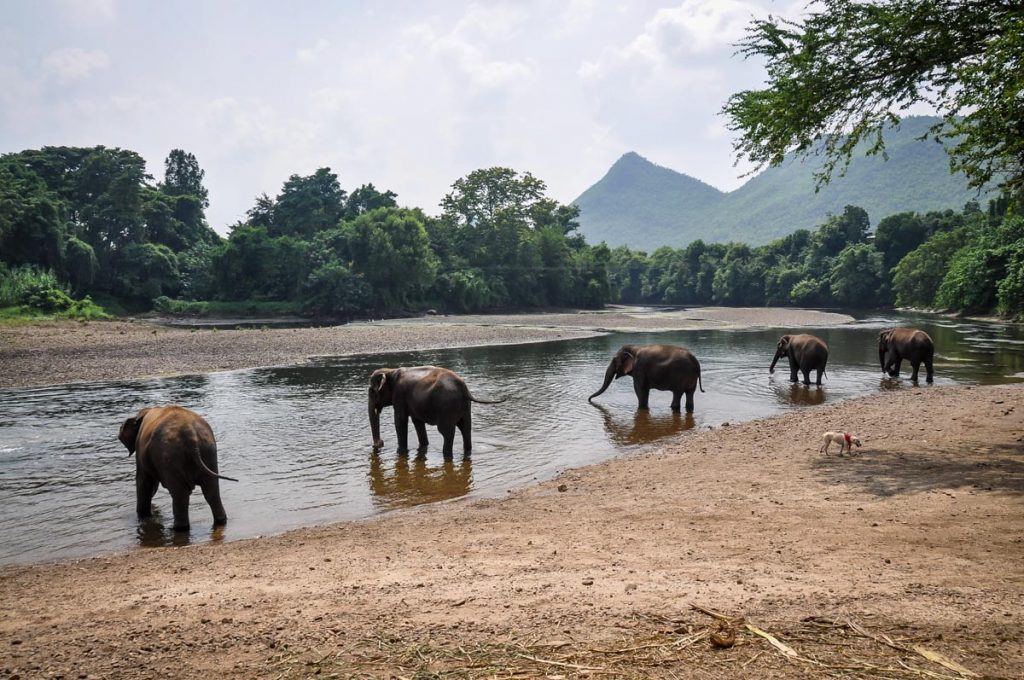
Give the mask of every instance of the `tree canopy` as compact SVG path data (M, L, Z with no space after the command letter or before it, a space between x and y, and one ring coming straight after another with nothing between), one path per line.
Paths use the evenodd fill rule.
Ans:
M871 3L854 0L823 0L800 22L774 17L754 21L738 47L741 55L764 58L768 74L766 88L734 93L723 107L731 129L741 134L734 146L738 154L760 167L779 164L788 152L825 155L817 177L820 187L837 171L842 172L858 147L870 153L884 153L882 130L899 122L899 113L920 102L931 106L945 118L929 131L939 139L951 142L951 168L963 171L976 189L997 181L1008 194L1024 189L1024 8L1018 0L881 0Z

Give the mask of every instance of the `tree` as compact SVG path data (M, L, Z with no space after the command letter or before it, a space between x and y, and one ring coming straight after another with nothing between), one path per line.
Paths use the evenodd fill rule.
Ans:
M437 261L431 250L421 211L395 208L378 208L344 224L341 229L346 236L351 269L361 275L372 287L377 306L382 309L391 309L412 304L422 298L423 293L433 282L436 275Z
M206 172L201 169L195 156L180 149L173 149L165 160L165 180L159 187L160 191L169 196L192 196L196 198L203 209L209 208L208 192L202 183Z
M335 227L345 213L346 192L340 188L337 176L327 168L320 168L312 175L304 177L292 174L285 183L273 206L273 214L271 222L267 227L269 235L274 236L286 235L308 240L318 232Z
M55 269L61 266L65 221L62 201L49 190L44 182L33 172L14 162L2 162L0 166L0 260L12 265L35 264L47 269Z
M893 285L897 306L926 308L933 307L936 292L946 273L949 260L968 238L969 232L965 226L954 231L937 233L916 249L907 254L893 269Z
M391 191L386 191L382 193L375 188L373 183L363 185L356 189L348 196L345 207L345 215L347 219L355 218L362 214L378 208L392 208L397 207L397 194Z
M930 132L938 138L952 140L951 166L966 173L972 187L982 188L996 178L1009 193L1024 189L1024 88L1020 56L1024 51L1024 13L1018 0L885 0L869 3L852 0L825 0L803 20L797 22L773 17L753 22L738 49L746 57L763 57L767 62L767 88L734 93L724 107L731 129L741 134L735 144L736 153L760 166L779 164L790 151L805 156L824 153L824 163L816 174L819 184L827 182L836 170L843 171L860 143L865 142L868 154L884 153L883 130L899 121L898 113L917 103L928 103L946 118Z
M930 235L924 221L914 212L905 212L888 216L880 221L875 231L874 245L883 255L886 272L891 269L904 257L923 243Z
M882 255L868 244L859 243L847 246L837 257L829 275L829 286L834 303L851 307L872 307L881 306L890 302Z
M93 249L90 245L74 237L69 237L65 243L65 251L64 264L68 280L71 285L72 292L76 295L82 295L88 291L92 285L99 269L99 265Z
M131 243L117 254L120 261L116 270L121 280L118 289L124 295L148 302L162 295L172 296L177 294L180 287L180 278L174 253L166 246L150 243Z
M551 298L575 289L561 273L549 271L547 267L558 268L568 264L562 249L554 244L560 238L570 248L583 248L583 241L566 238L577 226L578 208L561 205L545 196L546 184L527 172L520 173L508 168L494 167L475 171L456 181L441 203L443 226L431 230L431 239L441 250L445 264L482 271L485 275L490 299L494 305L534 306L561 302ZM587 276L607 269L587 263ZM578 264L586 260L573 257Z

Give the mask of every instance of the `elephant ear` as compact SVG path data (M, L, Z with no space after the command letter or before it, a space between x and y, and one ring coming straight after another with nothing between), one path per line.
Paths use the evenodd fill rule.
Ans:
M371 377L371 387L376 393L382 397L386 397L393 386L394 377L396 373L397 369L378 369Z
M791 335L785 335L780 338L778 345L778 349L783 352L787 350L791 340Z
M635 365L635 357L632 353L624 352L622 359L622 375L631 375Z
M147 409L142 410L134 417L130 417L123 422L120 428L118 438L121 443L125 446L129 453L129 456L136 452L138 435L141 424Z

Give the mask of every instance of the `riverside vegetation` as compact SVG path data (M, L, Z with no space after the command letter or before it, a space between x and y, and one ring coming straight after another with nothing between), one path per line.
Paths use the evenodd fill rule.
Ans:
M895 305L1020 316L1024 309L1024 222L1006 198L990 202L986 210L971 202L960 212L904 213L885 217L872 232L867 211L851 205L813 231L801 230L763 246L696 241L683 248L659 247L653 253L588 244L577 230L578 208L549 199L543 180L505 168L481 169L455 181L436 218L417 208L399 208L396 194L365 184L347 193L329 168L288 179L275 199L263 194L224 240L206 224L204 211L208 203L202 169L192 154L174 149L166 159L164 181L153 183L139 154L122 149L49 147L0 157L0 308L3 316L48 315L87 318L148 309L175 314L253 315L298 314L334 317L415 312L431 307L457 312L550 307L598 307L608 302L683 304L880 307Z

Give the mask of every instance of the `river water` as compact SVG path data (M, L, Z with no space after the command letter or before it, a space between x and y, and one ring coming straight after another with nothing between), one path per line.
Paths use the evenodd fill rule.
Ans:
M1024 333L1019 326L925 318L866 318L844 327L615 334L590 339L325 359L299 366L244 370L170 378L67 385L32 389L0 390L0 563L25 563L88 556L126 549L267 535L298 527L362 518L397 508L467 496L497 496L512 488L551 477L558 471L678 439L688 429L734 423L883 391L911 388L907 363L901 379L884 378L877 363L877 330L897 323L926 329L937 343L935 385L959 383L988 384L1024 381ZM220 471L241 481L220 483L229 525L213 530L210 512L197 489L191 502L192 533L172 533L169 494L161 488L155 499L156 518L141 523L135 518L134 462L116 438L120 422L144 406L177 403L196 410L209 420L218 440ZM365 399L368 376L377 367L421 364L445 365L462 375L477 398L508 397L506 404L473 406L474 450L471 460L462 457L457 433L455 458L445 462L436 430L428 427L431 447L425 456L397 456L391 408L380 419L385 448L379 455L372 452ZM619 379L591 405L586 398L600 386L607 363L617 348L624 343L674 343L690 348L702 363L704 393L696 393L694 415L671 414L669 392L651 392L650 412L638 412L630 378ZM779 334L806 330L818 334L831 346L824 387L791 386L784 358L771 378L767 371Z

